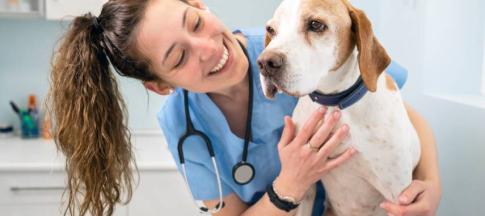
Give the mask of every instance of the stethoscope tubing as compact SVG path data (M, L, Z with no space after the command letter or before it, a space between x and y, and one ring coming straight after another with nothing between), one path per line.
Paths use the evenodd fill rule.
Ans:
M214 168L215 168L215 171L218 189L219 197L219 202L214 208L210 209L202 207L199 206L195 200L193 200L194 204L198 207L201 213L209 214L214 214L219 212L224 206L222 190L222 184L218 167L215 157L211 156L211 160ZM189 185L187 176L186 171L185 163L181 163L184 179L186 186L188 189L190 194L192 194L192 192Z

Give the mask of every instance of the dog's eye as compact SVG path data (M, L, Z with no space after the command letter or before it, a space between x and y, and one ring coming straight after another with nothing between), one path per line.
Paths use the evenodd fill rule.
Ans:
M321 23L321 22L314 20L313 20L309 22L308 27L309 30L315 32L322 32L326 29L326 25Z
M275 32L274 28L273 28L270 26L266 26L266 31L270 36L274 36L276 32Z

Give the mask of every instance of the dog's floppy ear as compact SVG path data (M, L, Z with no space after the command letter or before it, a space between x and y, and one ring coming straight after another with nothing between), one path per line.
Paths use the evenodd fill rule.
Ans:
M271 41L271 37L267 34L269 33L265 33L265 43L264 46L265 44L264 48L265 46L266 48Z
M347 5L352 22L352 30L355 35L356 44L359 52L358 56L359 62L359 66L362 78L369 91L374 92L377 90L377 80L379 76L387 67L390 64L391 60L386 51L374 36L371 24L364 12L351 6L348 2Z

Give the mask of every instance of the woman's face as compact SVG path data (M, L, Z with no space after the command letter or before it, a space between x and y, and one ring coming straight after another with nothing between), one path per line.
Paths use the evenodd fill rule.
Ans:
M141 53L150 59L157 76L170 85L187 89L194 92L213 92L226 89L241 82L245 77L248 64L243 52L234 36L216 17L206 10L204 5L198 0L191 0L189 5L177 0L153 0L147 7L145 15L140 24L137 37L137 45Z

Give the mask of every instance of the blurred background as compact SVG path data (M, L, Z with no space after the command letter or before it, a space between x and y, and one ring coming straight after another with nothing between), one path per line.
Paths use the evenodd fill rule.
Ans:
M364 10L372 21L375 33L393 59L408 69L408 79L402 91L404 99L422 114L431 125L437 140L443 192L438 215L485 215L485 209L485 80L485 0L354 0L352 4ZM40 123L44 123L42 104L47 92L49 83L50 59L57 43L73 16L88 12L99 13L103 0L0 0L0 131L4 131L0 136L0 215L59 215L59 198L64 188L64 177L62 156L56 152L52 140L38 138L20 139L22 125L18 115L13 111L9 101L14 101L20 110L26 110L29 105L29 95L35 95L34 106L38 113L37 118ZM140 170L140 180L132 202L117 209L116 215L194 215L191 200L176 170L171 157L165 148L164 139L156 120L156 113L165 99L144 89L140 82L132 79L119 78L120 86L128 107L129 115L129 127L133 131L137 160ZM205 0L206 5L231 29L263 27L281 0L247 0L243 1L223 0ZM40 128L37 135L43 137L45 131ZM11 127L17 132L9 133Z

